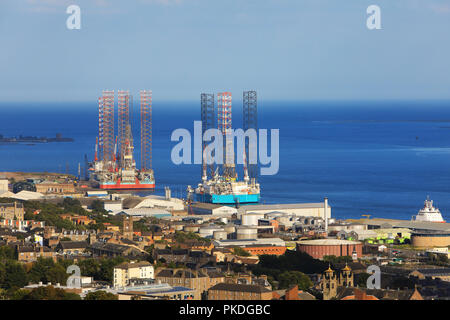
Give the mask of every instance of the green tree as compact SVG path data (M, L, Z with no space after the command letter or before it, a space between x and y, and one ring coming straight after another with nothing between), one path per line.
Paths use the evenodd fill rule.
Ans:
M51 286L47 286L45 287L39 287L33 289L22 297L22 300L81 300L81 298L78 294L67 292L62 289Z
M29 274L31 279L35 283L40 282L47 283L51 282L52 283L58 283L62 284L66 283L67 279L70 275L66 273L66 268L60 263L56 263L50 258L44 258L40 257L36 262L34 262Z
M0 266L0 278L1 284L0 284L3 289L15 289L23 287L28 284L28 276L23 266L19 263L15 261L7 260L3 267Z
M97 291L88 293L84 299L85 300L118 300L118 296L114 294L101 290Z
M364 272L357 275L355 275L355 281L359 287L365 288L367 285L367 280L370 276L369 274Z
M233 253L238 256L240 256L247 257L252 255L247 251L242 248L238 247L236 247L233 249Z
M0 261L7 259L14 260L16 259L16 253L14 249L14 248L5 245L0 247Z
M313 284L311 280L308 276L301 272L297 271L286 271L282 273L278 276L279 286L280 289L284 289L288 288L293 285L298 285L299 290L307 290L312 287Z
M100 200L97 199L92 202L90 208L91 206L92 211L99 213L106 214L107 212L104 208L104 203Z

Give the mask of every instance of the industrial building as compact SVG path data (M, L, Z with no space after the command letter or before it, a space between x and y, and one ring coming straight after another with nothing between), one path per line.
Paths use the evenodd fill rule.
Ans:
M414 247L421 248L447 247L450 246L450 232L434 231L422 231L420 232L416 232L412 233L411 238L411 243Z
M200 296L197 291L192 289L181 286L171 286L166 283L158 283L154 284L138 286L131 286L123 288L122 290L117 292L116 291L106 290L118 295L118 300L131 300L137 298L141 300L170 299L168 300L200 300Z
M346 220L352 222L357 222L362 224L367 225L368 229L375 229L402 228L406 228L415 231L450 231L450 223L423 222L417 221L400 220L388 219L375 218L371 219L352 219Z
M166 210L157 208L135 208L131 209L124 209L117 212L110 212L110 214L115 215L127 215L135 217L154 217L159 218L171 216L170 212Z
M198 202L200 203L195 203L190 206L192 213L199 215L206 215L227 216L232 216L233 214L237 214L238 210L237 209L233 207L215 204L209 203L202 203Z
M8 180L6 179L0 179L0 195L3 191L4 192L8 191Z
M291 204L279 204L249 205L243 206L238 209L239 216L251 213L254 214L267 214L276 212L279 213L286 213L291 214L297 216L302 216L319 217L325 219L325 207L324 203L295 203ZM326 216L329 220L331 217L331 206L327 205L327 211Z
M286 246L286 245L285 241L279 238L261 238L257 239L237 239L217 240L213 240L213 244L215 248L236 247L242 247L255 245L264 246L270 245L275 246Z
M333 255L337 257L344 256L351 256L355 258L362 256L362 250L363 244L358 241L354 241L334 239L317 239L313 240L306 240L298 241L296 247L298 251L304 252L317 259L321 259L325 256Z
M73 183L60 183L52 181L43 181L43 182L35 184L36 188L36 192L42 193L45 194L64 194L75 193L75 187Z

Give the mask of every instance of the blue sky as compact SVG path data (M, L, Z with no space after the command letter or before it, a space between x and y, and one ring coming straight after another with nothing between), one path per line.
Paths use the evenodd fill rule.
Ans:
M136 95L140 89L151 89L155 100L198 100L201 92L217 92L228 89L239 97L245 89L257 89L260 98L271 100L304 100L427 99L450 99L450 0L171 0L0 0L0 102L17 101L95 101L103 89L128 89ZM366 8L373 3L381 7L382 30L367 30L366 25ZM81 7L81 30L67 30L66 25L66 7L75 3Z

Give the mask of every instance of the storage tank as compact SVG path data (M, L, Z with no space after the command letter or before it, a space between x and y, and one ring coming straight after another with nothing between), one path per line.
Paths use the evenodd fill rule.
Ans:
M258 220L264 218L264 214L254 213L248 213L246 214L242 214L241 217L241 225L246 226L257 226L258 224Z
M228 234L233 233L236 231L236 227L233 225L232 224L224 226L224 232L225 230Z
M199 232L200 236L205 238L209 238L213 237L214 231L223 231L223 229L222 228L218 226L214 226L210 225L211 226L207 226L199 228Z
M184 226L183 230L186 232L191 232L195 233L199 232L199 226L193 226L187 225L185 226Z
M227 238L227 232L223 230L218 230L220 231L214 231L213 234L213 238L216 240L226 240Z
M241 227L236 230L236 236L238 240L243 239L257 239L257 228L245 227Z

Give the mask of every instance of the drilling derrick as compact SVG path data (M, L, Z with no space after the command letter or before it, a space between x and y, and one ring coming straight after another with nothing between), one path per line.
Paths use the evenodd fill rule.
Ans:
M215 119L215 111L214 98L214 94L210 94L202 93L201 96L201 111L202 133L202 150L203 154L202 159L202 177L208 180L207 167L207 160L205 150L207 142L203 141L204 134L208 129L212 129L214 127ZM209 178L212 178L214 174L214 166L211 162L210 167L210 173Z
M140 90L140 100L141 138L141 169L139 177L143 181L152 181L154 187L154 173L152 167L152 90Z
M249 129L253 129L257 131L258 127L257 120L257 95L256 91L244 91L243 96L243 130L246 131ZM256 162L255 164L249 163L248 166L249 178L257 180L258 170L258 165ZM249 141L250 140L246 139L245 146L245 153L246 159L250 159ZM252 146L255 150L250 150L256 153L256 147L257 146Z
M141 158L143 169L139 171L136 167L136 162L133 155L134 151L134 147L132 131L132 116L133 98L129 91L118 90L118 106L117 137L114 137L114 91L103 91L103 95L99 100L99 136L98 145L100 149L96 146L93 175L94 180L98 181L100 189L107 189L116 190L125 189L155 189L155 184L151 167L151 91L141 91L141 138L142 156Z
M202 182L198 184L195 189L189 185L187 188L187 195L188 199L207 203L224 204L233 204L237 206L241 203L257 203L260 199L260 187L255 178L250 180L247 163L247 158L248 147L252 152L252 145L247 145L247 150L243 150L244 172L242 181L238 181L235 162L234 137L232 126L232 96L230 92L217 93L217 122L218 128L221 132L224 145L223 158L215 160L224 161L221 166L218 165L215 171L211 170L211 174L209 178L206 170L208 162L206 148L206 143L202 141L203 156L202 159ZM214 125L215 118L214 95L208 94L201 94L201 107L202 135ZM247 128L251 127L256 128L256 92L248 92L244 94L244 100L247 99L244 107L244 121ZM252 162L254 162L254 153L250 152L253 157Z
M236 179L236 173L234 161L234 155L233 142L226 137L232 134L232 97L231 92L225 92L221 93L218 93L218 129L222 131L224 146L224 162L222 166L222 175L227 179Z
M141 171L148 171L152 169L152 90L140 90L140 99L141 133Z
M126 152L127 144L126 146L127 133L127 129L130 124L130 106L132 102L132 98L128 91L119 90L118 93L118 149L119 147L118 154L118 158L120 167L124 167L124 157Z
M114 91L104 90L102 95L99 99L99 143L100 153L102 164L102 169L110 172L114 171L116 165L114 159L115 158L114 151Z

